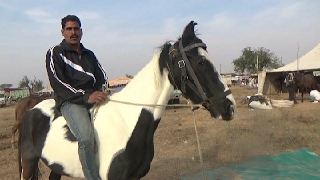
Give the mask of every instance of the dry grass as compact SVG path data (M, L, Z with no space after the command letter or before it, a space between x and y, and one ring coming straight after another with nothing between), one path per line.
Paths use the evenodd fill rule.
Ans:
M320 122L319 114L320 104L314 104L307 101L298 104L291 108L277 108L270 110L249 110L246 105L238 106L236 117L233 121L227 122L211 119L206 111L200 109L196 111L194 117L190 108L167 109L155 134L155 156L151 166L150 172L143 179L179 179L180 175L201 172L201 165L198 152L193 120L196 119L204 165L204 169L210 169L220 167L250 159L260 155L273 155L301 148L308 148L314 151L315 153L320 154L319 136ZM0 109L0 175L1 179L18 179L18 175L17 160L16 156L17 150L10 148L10 137L11 127L14 122L14 107L7 107ZM232 87L232 91L238 103L248 95L252 95L256 93L256 89L248 89L241 87ZM269 96L273 99L288 99L288 94ZM64 180L73 178L62 177ZM44 167L43 171L48 172ZM45 176L47 180L47 173Z

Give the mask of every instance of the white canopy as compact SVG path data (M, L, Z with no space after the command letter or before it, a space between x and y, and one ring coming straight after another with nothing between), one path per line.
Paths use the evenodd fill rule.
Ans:
M53 90L51 86L50 85L44 88L40 91L37 93L49 93L53 92Z
M320 69L320 43L310 51L298 59L284 66L277 69L271 70L270 73L275 72L295 71L304 70L313 70Z
M109 81L109 86L113 87L115 86L124 85L128 84L131 79L132 78L125 77L122 77L112 80Z

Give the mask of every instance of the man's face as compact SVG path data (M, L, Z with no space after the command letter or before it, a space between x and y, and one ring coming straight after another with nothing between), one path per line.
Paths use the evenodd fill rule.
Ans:
M82 30L79 26L79 24L75 21L69 21L67 22L66 23L65 28L61 30L62 36L64 36L65 39L68 44L72 45L76 45L80 44L81 39L82 35Z

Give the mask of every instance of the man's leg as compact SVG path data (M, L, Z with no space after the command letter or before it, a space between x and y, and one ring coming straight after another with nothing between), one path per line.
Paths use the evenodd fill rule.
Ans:
M289 93L289 99L290 101L294 101L294 104L297 104L296 97L295 96L294 87L290 86L288 89Z
M294 104L298 104L296 98L294 90L293 92L293 98Z
M289 85L288 87L289 99L290 101L294 100L292 98L292 89Z
M80 160L84 174L86 179L91 180L100 180L99 176L98 172L99 172L96 164L94 150L94 130L92 125L90 121L90 117L88 111L85 106L83 106L66 102L61 106L61 112L66 119L68 125L71 131L78 140L78 151Z

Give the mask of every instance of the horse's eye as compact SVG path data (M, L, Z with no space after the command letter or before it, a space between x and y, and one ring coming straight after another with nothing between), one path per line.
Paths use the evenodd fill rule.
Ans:
M205 58L203 56L201 59L197 61L198 64L203 65L205 62Z

